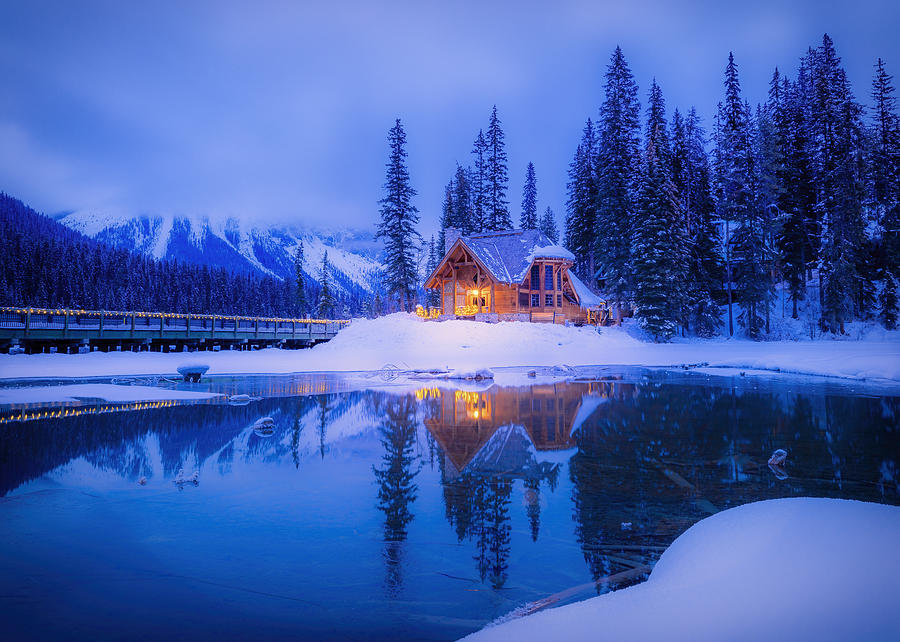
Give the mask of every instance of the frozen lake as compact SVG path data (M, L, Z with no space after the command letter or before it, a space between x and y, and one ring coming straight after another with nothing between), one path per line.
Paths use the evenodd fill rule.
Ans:
M281 637L343 639L455 639L534 603L555 606L643 580L665 547L695 522L719 510L762 499L797 496L835 497L900 505L900 390L800 377L671 372L618 368L582 373L574 380L543 378L521 385L461 384L361 375L312 375L208 378L199 385L161 383L163 388L250 396L239 400L78 401L0 406L0 620L9 639L214 639ZM784 466L769 467L766 460L779 447L789 452Z

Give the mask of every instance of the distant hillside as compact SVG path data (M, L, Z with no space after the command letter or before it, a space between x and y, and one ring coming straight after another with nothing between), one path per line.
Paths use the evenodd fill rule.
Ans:
M337 292L341 295L360 297L373 294L377 290L381 266L376 259L378 247L371 234L348 231L334 234L325 234L290 226L261 227L243 224L235 218L213 220L207 217L185 216L137 215L126 219L87 213L69 213L58 217L60 223L99 241L161 260L173 260L202 264L231 271L269 276L282 280L294 278L293 258L300 240L304 244L305 270L310 281L317 280L323 254L327 251Z
M254 316L297 316L305 312L298 308L296 287L293 279L281 279L261 270L229 269L227 261L212 265L198 262L198 255L181 254L178 261L162 259L121 246L115 247L104 240L93 239L34 210L13 197L0 193L0 305L118 310L135 310L249 315ZM330 316L343 316L360 313L370 298L345 275L337 279L338 303ZM307 299L316 302L319 285L311 278L307 284Z

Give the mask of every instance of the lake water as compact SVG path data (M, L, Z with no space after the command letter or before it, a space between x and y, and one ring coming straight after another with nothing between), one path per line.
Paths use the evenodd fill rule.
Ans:
M120 404L90 402L0 409L0 615L5 639L258 639L266 637L345 639L455 639L513 613L560 605L642 581L666 547L692 524L715 512L752 501L789 496L823 496L900 504L900 391L803 378L722 376L628 369L595 369L572 381L546 379L520 386L470 385L317 375L207 379L204 383L162 385L259 397L241 406L221 402ZM779 447L789 452L785 466L770 468L766 460ZM272 430L253 426L265 415L275 420Z

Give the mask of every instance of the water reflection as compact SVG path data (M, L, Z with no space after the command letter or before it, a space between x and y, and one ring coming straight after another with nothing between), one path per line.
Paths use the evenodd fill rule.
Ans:
M429 387L416 390L353 390L339 381L286 382L278 378L211 382L220 392L261 397L245 403L164 404L91 413L88 403L70 415L47 408L28 408L29 421L11 419L0 426L0 496L26 498L40 510L41 489L90 489L93 497L118 492L135 511L116 513L115 519L140 523L145 510L171 530L206 505L203 524L214 524L225 513L224 526L208 526L210 538L185 544L192 563L214 577L246 544L235 531L245 528L280 560L295 561L317 579L306 587L293 574L259 560L240 575L305 600L333 588L335 603L383 594L385 601L354 606L353 617L364 618L369 636L456 637L527 602L557 603L639 582L676 536L707 515L753 500L799 495L840 497L900 504L899 396L854 394L835 386L687 378L658 374L635 373L599 380L468 390ZM12 534L30 532L31 524L12 520L14 503L2 501L0 515ZM340 631L345 613L337 610L302 616ZM201 504L153 503L184 487L183 500L203 498ZM782 467L770 469L768 457L780 447L789 453ZM397 609L392 625L383 618L386 603ZM6 544L0 550L9 557L24 551ZM140 551L155 539L141 536ZM451 620L464 612L468 623ZM301 617L284 610L278 617Z

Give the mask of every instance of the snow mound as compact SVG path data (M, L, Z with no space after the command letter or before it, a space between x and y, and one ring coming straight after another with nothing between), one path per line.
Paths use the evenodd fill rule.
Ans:
M722 368L789 373L900 381L900 340L754 342L745 340L684 340L668 344L649 343L631 335L628 327L619 328L567 327L561 325L520 322L483 323L468 321L423 322L414 315L399 313L371 320L357 319L330 341L307 350L268 349L250 352L224 351L203 354L203 359L216 374L280 373L323 371L382 371L386 364L396 364L395 371L428 370L440 363L440 371L491 369L508 366L536 367L606 365L666 367L705 363L712 374ZM184 355L155 353L99 352L80 355L49 354L33 355L0 355L0 378L113 376L170 373L184 361Z
M896 546L900 525L900 507L835 499L793 498L765 501L734 508L704 519L685 532L667 549L644 584L487 628L467 638L474 640L732 640L900 640L900 615L895 602L900 589L900 549Z

